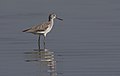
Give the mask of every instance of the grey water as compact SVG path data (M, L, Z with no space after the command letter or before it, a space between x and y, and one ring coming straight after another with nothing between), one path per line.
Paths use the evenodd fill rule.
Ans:
M0 76L120 76L120 1L118 0L0 0ZM59 17L65 19L62 21L55 20L55 23L53 28L51 32L47 35L46 42L46 49L50 51L47 52L52 52L54 53L49 56L55 59L50 63L42 61L41 56L46 57L46 53L38 55L40 54L34 49L37 49L37 40L38 36L32 34L26 33L24 33L21 31L32 26L33 25L41 23L47 20L49 13L53 13L52 12L56 13ZM54 72L52 71L53 67L50 68L51 65L47 65L53 63L52 62L56 62L54 68Z

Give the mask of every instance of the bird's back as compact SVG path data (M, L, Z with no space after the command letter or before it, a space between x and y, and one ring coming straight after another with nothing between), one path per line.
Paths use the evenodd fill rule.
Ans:
M23 32L34 33L35 34L39 32L39 33L44 31L47 30L51 23L50 21L46 22L43 22L45 23L35 25L32 27L25 30L23 30Z

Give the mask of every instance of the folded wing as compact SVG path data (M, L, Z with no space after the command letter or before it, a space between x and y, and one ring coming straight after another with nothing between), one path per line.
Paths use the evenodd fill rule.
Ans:
M46 22L42 24L38 24L32 27L25 30L22 31L24 32L33 33L45 31L49 26L50 24L50 22Z

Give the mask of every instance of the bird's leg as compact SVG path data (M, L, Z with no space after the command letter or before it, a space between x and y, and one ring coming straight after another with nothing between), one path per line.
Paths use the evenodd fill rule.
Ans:
M45 44L45 39L46 37L44 35L44 43L43 41L44 45L44 50L46 45Z
M40 52L40 36L39 34L38 43L38 48Z

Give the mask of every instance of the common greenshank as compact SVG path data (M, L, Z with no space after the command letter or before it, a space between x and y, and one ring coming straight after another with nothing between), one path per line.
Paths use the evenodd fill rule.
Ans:
M55 13L51 13L53 14L49 14L48 21L41 24L34 25L34 26L25 30L23 30L23 32L32 33L38 35L39 35L38 40L38 46L40 50L40 36L43 35L44 37L44 49L45 47L45 39L48 32L50 32L54 24L54 19L64 20L62 19L58 17L57 17Z

